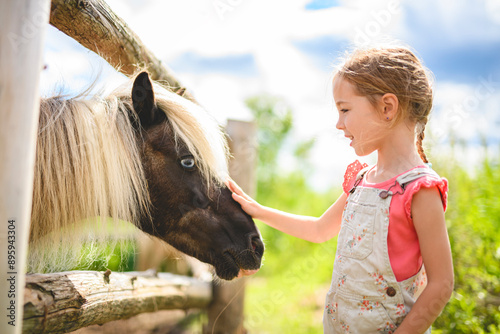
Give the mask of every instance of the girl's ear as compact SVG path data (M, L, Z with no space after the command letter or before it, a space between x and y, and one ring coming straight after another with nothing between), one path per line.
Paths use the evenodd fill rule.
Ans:
M381 105L384 119L391 121L393 119L394 119L397 113L399 105L399 101L396 95L391 93L385 93L381 98Z

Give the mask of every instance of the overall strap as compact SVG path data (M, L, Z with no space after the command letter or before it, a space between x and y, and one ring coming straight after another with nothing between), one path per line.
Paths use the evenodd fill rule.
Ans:
M384 199L388 197L398 193L400 194L404 193L406 186L410 183L424 176L428 176L440 179L439 175L435 171L430 168L424 167L420 167L411 170L397 177L395 182L388 190L384 190L380 193L380 197ZM368 171L372 167L368 166L359 171L357 175L353 186L349 192L350 194L354 193L355 189L361 182L364 176ZM390 190L399 183L401 188L402 192L398 192L394 193Z
M399 184L403 190L404 190L407 185L412 182L422 177L427 176L436 177L434 178L440 179L439 175L433 170L429 168L422 167L420 168L416 168L405 173L399 176L396 180Z
M416 168L409 171L401 175L396 179L395 183L388 188L388 190L384 190L379 193L379 197L383 199L396 194L403 194L405 191L407 185L416 180L422 177L428 176L440 179L439 175L433 170L429 168L423 167L419 167L421 168ZM402 191L394 192L390 190L397 185L398 183Z
M354 193L354 192L356 188L362 180L364 176L371 167L369 166L366 167L359 171L356 177L356 179L353 185L353 186L349 192L350 194Z

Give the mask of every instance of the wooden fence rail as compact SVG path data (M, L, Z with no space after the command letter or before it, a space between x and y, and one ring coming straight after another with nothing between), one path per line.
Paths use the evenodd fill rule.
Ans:
M206 308L212 299L212 283L188 277L166 273L144 272L129 272L125 273L86 271L72 271L52 274L32 274L26 276L26 286L24 296L24 312L23 333L29 334L44 333L64 333L95 324L101 324L115 320L126 319L143 312L153 312L161 310Z

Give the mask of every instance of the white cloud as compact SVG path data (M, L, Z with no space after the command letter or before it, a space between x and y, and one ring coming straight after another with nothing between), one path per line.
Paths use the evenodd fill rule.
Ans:
M498 0L476 1L459 1L453 0L431 1L411 1L407 0L403 2L407 17L419 22L419 28L426 31L405 31L405 35L420 35L421 38L432 37L433 33L446 37L441 42L451 46L458 45L475 45L490 42L498 42L500 35L500 31L499 27L492 27L492 23L498 25L500 16L500 7Z
M125 77L117 72L105 61L93 52L86 49L70 38L50 25L47 31L46 44L44 49L43 62L46 67L41 73L40 80L40 90L42 96L49 96L59 93L62 89L64 93L68 93L72 95L77 94L85 90L95 81L93 92L109 93L120 84L124 82Z
M488 14L492 21L497 22L495 23L500 24L500 1L496 0L486 0L485 3L486 9L486 13Z
M349 26L348 22L356 17L356 12L343 8L334 8L318 11L305 11L304 7L307 1L231 1L204 1L200 0L171 2L160 1L152 2L141 8L134 8L122 1L114 0L108 3L129 25L153 51L162 58L171 59L188 50L194 50L203 56L215 56L253 52L272 43L297 38L309 38L321 35L346 32ZM216 3L226 3L230 9L223 11L217 10Z
M191 89L193 89L195 97L200 104L210 113L216 118L219 123L224 124L228 118L235 118L240 120L251 121L253 116L244 103L245 98L258 93L260 89L259 79L249 79L237 81L234 77L228 75L218 74L207 74L202 76L198 75L187 74L182 76L183 83Z
M434 144L442 144L447 146L449 142L451 133L459 140L477 144L479 134L492 138L498 138L499 129L500 125L498 119L500 107L500 85L490 85L486 79L474 85L460 84L450 82L438 83L435 88L434 114L431 117L431 121L429 127L434 135L433 139Z

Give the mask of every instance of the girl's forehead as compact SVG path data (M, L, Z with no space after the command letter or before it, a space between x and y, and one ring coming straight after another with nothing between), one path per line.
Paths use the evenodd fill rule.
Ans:
M353 97L357 95L356 92L355 88L353 84L347 80L339 77L338 76L334 79L333 84L333 93L335 101L337 104L343 102L347 102L348 99L352 99Z

